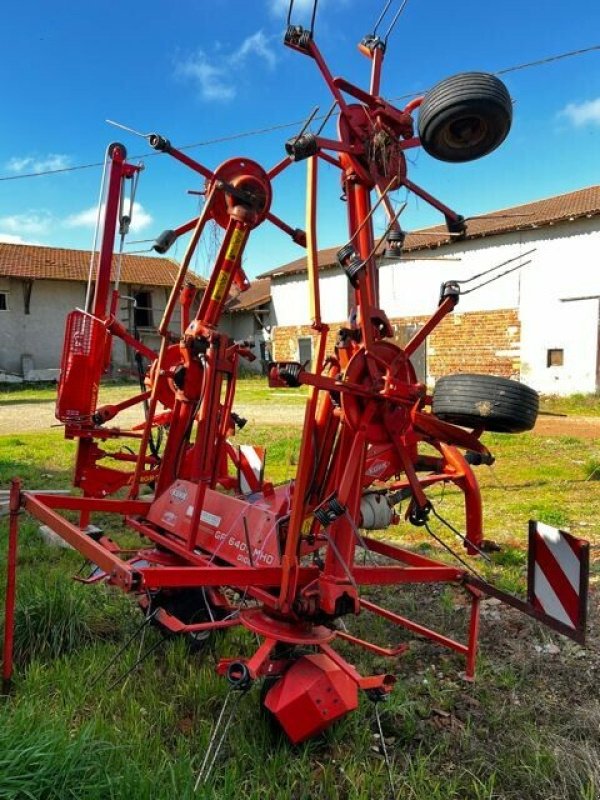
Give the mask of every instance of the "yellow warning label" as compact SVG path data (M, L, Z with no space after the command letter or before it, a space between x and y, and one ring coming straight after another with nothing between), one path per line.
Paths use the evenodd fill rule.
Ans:
M221 270L217 276L212 294L211 299L219 303L223 298L226 292L229 278L228 272Z
M245 232L237 227L233 232L226 254L226 260L235 261L238 257L241 248L245 238Z

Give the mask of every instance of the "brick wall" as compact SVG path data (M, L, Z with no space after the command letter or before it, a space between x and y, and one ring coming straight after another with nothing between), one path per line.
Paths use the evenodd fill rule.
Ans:
M488 312L473 312L449 315L431 335L428 342L427 362L429 379L432 383L440 376L457 372L469 372L498 375L508 377L520 377L520 324L517 309L508 309Z
M298 339L304 337L308 337L312 338L313 346L313 353L316 346L318 333L309 325L301 326L288 326L282 327L278 326L273 329L272 338L273 358L278 361L293 360L298 360ZM338 330L346 323L333 323L330 326L327 336L326 352L329 354L333 352Z
M440 376L457 372L468 372L498 375L508 377L518 377L520 372L520 323L516 308L496 311L457 313L449 314L428 338L426 355L428 382L433 383ZM316 335L310 326L275 327L273 334L273 357L277 360L295 360L298 356L298 337L312 337L314 349ZM391 323L399 328L413 324L422 325L428 317L392 318ZM344 323L331 324L327 342L327 353L332 352L338 330Z

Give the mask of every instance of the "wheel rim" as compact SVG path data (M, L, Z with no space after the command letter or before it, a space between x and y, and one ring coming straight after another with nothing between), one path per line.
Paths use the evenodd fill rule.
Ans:
M489 126L487 121L481 116L473 114L459 118L450 123L443 131L442 139L447 146L454 149L461 149L465 147L473 148L478 147L481 143L485 141L489 134Z

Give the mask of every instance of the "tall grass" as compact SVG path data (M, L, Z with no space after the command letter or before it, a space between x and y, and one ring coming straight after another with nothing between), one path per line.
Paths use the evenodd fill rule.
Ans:
M103 587L87 587L74 582L64 574L56 573L46 577L46 581L40 581L38 575L28 576L18 585L18 598L15 616L15 655L18 663L23 664L35 659L45 660L56 659L98 640L115 640L121 633L130 605L125 599L115 594L109 595Z

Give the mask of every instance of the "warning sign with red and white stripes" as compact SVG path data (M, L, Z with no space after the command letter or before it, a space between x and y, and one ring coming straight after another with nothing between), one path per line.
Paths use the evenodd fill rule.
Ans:
M570 534L541 522L529 521L529 548L528 599L530 604L545 616L544 621L560 632L582 642L585 635L589 565L589 543Z
M258 447L250 445L240 445L238 449L238 475L240 492L245 495L249 495L261 490L264 478L265 456L266 451L264 447Z

